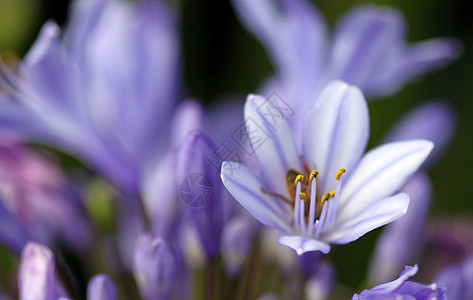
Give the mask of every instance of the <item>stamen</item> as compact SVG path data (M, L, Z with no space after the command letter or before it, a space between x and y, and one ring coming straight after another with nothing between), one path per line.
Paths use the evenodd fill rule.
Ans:
M300 223L301 233L304 235L306 235L306 231L305 214L305 208L304 201L300 201ZM302 192L300 196L302 196L303 193Z
M311 236L313 231L314 227L316 204L316 194L317 184L316 179L318 174L318 170L313 170L310 175L311 186L310 203L309 209L308 228L308 235Z
M301 184L304 180L304 176L300 174L296 176L295 182L296 186L300 180Z
M264 193L268 195L277 197L283 201L284 202L292 206L293 206L293 202L289 200L283 196L279 194L263 189L265 188L260 188L260 190Z
M337 191L334 190L330 192L330 198L333 198L335 196L335 192Z
M299 220L300 199L301 189L301 181L296 179L297 186L296 187L296 192L294 204L294 210L293 214L294 218L294 225L297 226L298 226Z
M339 169L336 173L336 177L335 175L336 180L339 180L341 175L345 173L345 168L343 168Z
M311 173L309 178L311 182L312 182L315 177L318 177L316 176L320 173L316 170L313 170Z
M331 195L330 193L325 193L322 198L321 201L322 204L325 204L323 203L330 199Z

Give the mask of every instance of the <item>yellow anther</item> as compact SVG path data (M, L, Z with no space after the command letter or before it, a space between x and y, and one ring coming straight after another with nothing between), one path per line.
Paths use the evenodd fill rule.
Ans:
M338 179L339 181L340 176L344 173L345 173L345 169L343 168L342 168L338 170L335 177L337 181Z
M325 193L322 197L321 202L322 204L326 201L330 199L331 196L330 193Z
M337 191L333 190L334 191L330 192L330 198L333 198L335 196L335 192Z
M301 184L304 180L304 176L300 174L296 176L295 181L296 186L298 182L301 181Z
M307 199L307 197L305 193L301 192L299 195L300 199L304 201L304 203Z
M316 176L320 173L316 170L313 170L311 173L309 178L311 182L315 177L318 177Z

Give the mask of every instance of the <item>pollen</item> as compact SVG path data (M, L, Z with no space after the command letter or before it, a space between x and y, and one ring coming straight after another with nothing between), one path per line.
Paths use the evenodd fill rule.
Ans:
M302 183L304 182L304 176L300 174L296 176L295 181L296 186L299 181Z
M300 199L304 201L304 203L307 199L307 195L305 193L301 192L299 195Z
M330 198L333 198L335 196L335 192L337 191L334 190L330 192Z
M331 194L330 193L326 193L322 196L321 203L323 203L331 198Z
M317 170L313 170L311 173L309 178L311 182L314 178L316 178L319 173Z
M336 173L336 177L335 175L336 180L339 180L341 175L344 173L345 173L345 168L343 168L339 169Z

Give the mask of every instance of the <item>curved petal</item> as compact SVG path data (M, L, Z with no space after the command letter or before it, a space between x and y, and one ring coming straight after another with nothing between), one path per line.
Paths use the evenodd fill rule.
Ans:
M413 139L426 139L432 141L435 145L435 149L429 157L426 163L431 162L445 149L453 134L456 123L456 114L451 104L440 100L432 100L417 107L404 116L394 126L387 135L384 141L389 142Z
M369 118L367 106L364 98L359 89L339 81L335 81L325 88L320 95L315 105L307 112L304 120L303 137L304 156L310 168L316 169L321 173L320 180L321 192L330 192L335 186L335 173L341 168L346 168L349 172L363 153L367 143L369 134Z
M425 140L412 140L407 141L391 143L380 146L368 152L362 159L354 171L350 174L348 179L346 179L340 195L339 204L339 208L337 214L337 222L342 222L368 209L379 200L389 196L400 189L408 179L420 166L425 160L433 148L433 144Z
M387 95L394 92L400 88L406 83L420 77L426 73L441 68L455 60L462 54L462 45L458 40L450 38L437 38L416 43L404 49L400 49L399 53L395 53L384 68L384 71L377 76L366 89L370 97L378 97Z
M360 213L352 216L352 218L346 219L339 221L337 218L336 222L330 230L322 234L321 238L332 243L341 244L345 244L357 239L366 233L372 230L389 223L403 216L407 211L409 203L409 195L401 193L391 197L378 201Z
M259 163L261 173L261 177L266 183L266 188L273 192L283 195L287 195L286 180L286 174L291 169L303 171L302 165L299 158L293 136L293 132L281 108L281 103L275 103L272 98L264 98L260 96L249 94L244 109L246 127L251 150L255 155Z
M222 164L221 178L223 183L227 189L237 201L251 213L257 220L265 225L275 228L287 233L291 233L291 229L289 225L290 214L288 210L283 211L282 207L277 204L278 198L270 196L262 192L260 182L248 168L243 165L233 162L227 162L227 161Z
M300 236L281 236L278 240L279 244L289 247L295 250L299 256L307 252L316 251L320 251L325 254L329 253L331 248L329 244L313 239Z
M404 21L401 15L395 10L387 8L366 5L357 8L351 11L338 23L334 34L332 50L331 51L332 56L330 61L332 78L343 80L351 84L358 86L365 92L367 92L366 88L370 86L370 81L382 71L387 59L394 54L391 54L401 48L404 36Z

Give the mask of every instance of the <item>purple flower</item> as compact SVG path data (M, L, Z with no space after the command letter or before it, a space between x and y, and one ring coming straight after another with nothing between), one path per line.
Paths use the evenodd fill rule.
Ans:
M377 284L391 280L401 271L404 266L413 263L426 242L426 221L432 196L432 191L430 180L424 172L418 171L404 186L401 190L410 196L410 209L405 217L388 225L379 238L371 263L370 278L371 282ZM446 147L453 134L456 120L454 111L449 104L438 100L434 100L421 105L410 112L399 121L387 135L385 142L399 141L417 138L432 140L436 147L427 160L428 163L432 163Z
M0 211L3 216L2 220L5 224L0 231L0 240L8 247L16 252L20 252L29 239L51 244L55 239L60 239L76 250L84 249L90 244L91 230L82 201L75 190L66 179L60 170L50 161L18 143L8 140L1 140L0 145Z
M251 217L243 214L234 217L227 221L223 230L222 237L222 255L226 271L231 276L235 276L239 274L252 249L253 243L257 228L255 222Z
M302 134L302 150L298 151L289 123L276 104L259 96L249 95L245 107L246 128L251 145L260 167L258 171L230 162L223 163L221 177L225 186L238 202L263 224L278 229L285 234L278 239L280 244L293 248L298 254L317 250L326 253L330 252L330 244L344 244L355 240L371 230L395 220L406 212L409 201L407 194L391 195L399 189L424 161L434 146L431 142L419 140L391 143L375 148L362 156L368 139L369 130L368 109L360 89L335 81L323 91L315 104L306 112Z
M393 279L402 269L406 263L411 263L420 252L427 240L427 231L425 227L431 200L432 192L432 188L428 177L423 172L418 172L408 181L400 191L408 194L411 199L408 212L403 218L389 224L378 239L374 254L371 261L370 272L370 283L379 284Z
M197 229L202 245L206 252L207 258L211 259L215 258L218 253L223 225L227 217L225 211L226 204L222 192L221 182L215 170L208 161L211 154L216 148L210 140L204 134L197 132L192 132L185 140L182 144L178 152L176 178L180 184L179 189L181 200L185 203Z
M87 290L87 300L117 300L117 293L116 288L113 282L107 275L103 274L98 274L91 278L88 285Z
M473 298L473 286L470 284L473 280L473 255L470 255L465 261L459 264L450 265L442 270L436 277L435 282L447 288L447 294L449 300L465 300Z
M375 6L360 6L347 13L337 24L332 37L328 37L326 22L317 9L304 0L282 0L278 1L264 0L232 0L234 7L241 21L263 44L271 59L277 74L276 85L270 88L271 93L278 90L288 102L290 106L300 108L293 121L302 119L304 111L311 105L314 98L331 80L342 80L350 84L358 86L368 98L377 97L393 93L399 89L406 83L432 70L445 65L458 57L461 51L461 45L454 39L440 38L407 45L405 23L401 14L393 9ZM300 124L293 123L298 133Z
M136 193L143 167L160 151L160 144L166 141L167 133L164 129L169 120L169 114L176 96L178 48L178 39L173 18L165 4L160 1L147 0L135 2L119 0L104 0L94 1L76 0L71 13L71 21L64 33L51 20L44 25L35 43L21 64L19 77L3 68L0 74L0 82L15 99L1 102L0 125L6 131L13 132L22 138L51 145L74 154L104 174L123 190Z
M435 145L435 149L426 161L426 165L428 166L438 159L440 155L444 152L453 137L457 121L456 112L450 103L442 100L435 99L422 104L411 110L398 121L388 133L384 139L385 142L399 141L413 139L426 139L432 141Z
M335 271L332 265L326 262L317 264L317 272L313 274L307 282L305 288L306 299L321 300L328 299L333 289L335 281Z
M177 268L177 263L176 258L171 248L165 240L161 238L154 238L148 234L143 234L137 239L134 258L134 274L142 297L147 300L168 299L176 276Z
M429 300L447 300L447 289L443 287L439 287L434 283L430 285L425 285L415 282L407 281L408 278L414 276L418 270L417 264L414 267L406 266L404 271L400 275L398 279L375 287L369 290L362 291L361 294L355 294L351 300L387 300L406 299Z
M55 267L53 253L46 247L36 243L28 243L25 247L22 253L18 276L19 296L20 300L56 300L61 296L65 296L65 293L63 289L57 281L55 273Z

